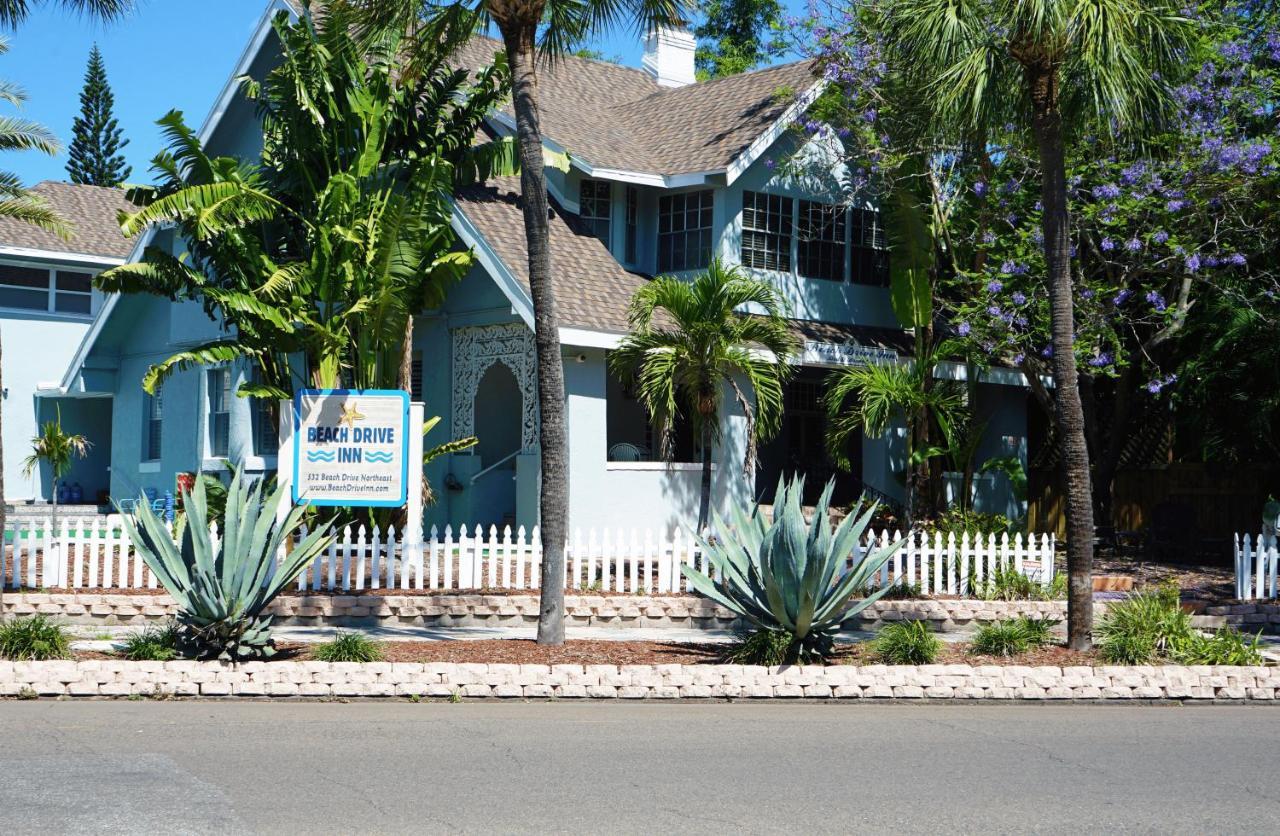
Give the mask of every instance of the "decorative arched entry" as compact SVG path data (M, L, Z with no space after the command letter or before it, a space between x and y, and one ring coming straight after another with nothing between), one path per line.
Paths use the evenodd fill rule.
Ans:
M523 452L533 452L538 446L538 420L536 390L536 358L532 332L522 323L509 323L500 325L464 327L453 330L453 361L452 426L455 437L475 435L476 398L481 381L491 366L500 361L513 374L521 396L521 446Z

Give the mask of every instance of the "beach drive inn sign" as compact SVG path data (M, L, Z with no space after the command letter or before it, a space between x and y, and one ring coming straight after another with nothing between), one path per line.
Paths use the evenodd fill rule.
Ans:
M291 429L292 493L293 502L324 506L403 507L409 500L409 465L411 449L411 406L407 392L396 390L301 390L295 394ZM421 447L419 427L417 448Z

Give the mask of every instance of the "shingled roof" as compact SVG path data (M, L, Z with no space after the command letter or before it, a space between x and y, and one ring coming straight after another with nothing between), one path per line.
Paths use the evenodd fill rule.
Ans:
M568 56L540 64L538 79L542 135L595 167L671 176L724 170L761 134L773 125L796 99L817 82L812 61L803 61L676 88L661 88L645 71L590 59ZM459 61L467 67L479 67L488 63L503 44L491 38L476 36L460 50Z
M115 259L127 258L132 243L122 235L117 217L120 210L136 211L136 207L126 201L124 190L51 181L45 181L30 189L72 226L72 237L67 241L53 233L10 218L0 218L0 246L46 251L56 253L73 253Z
M615 260L601 241L581 228L575 215L563 212L553 201L553 215L549 224L552 275L561 326L622 333L627 330L627 306L634 292L647 281L645 276L627 271ZM529 289L528 260L520 199L519 177L494 177L484 186L471 186L457 195L457 207L476 228L489 246L527 293Z

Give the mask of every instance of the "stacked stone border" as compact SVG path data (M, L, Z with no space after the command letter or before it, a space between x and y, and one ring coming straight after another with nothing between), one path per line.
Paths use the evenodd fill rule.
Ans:
M398 595L391 593L374 595L286 595L271 604L279 624L352 627L377 623L442 627L461 626L516 626L536 624L539 606L537 594L501 595L471 594L429 595ZM566 595L567 623L574 626L659 627L730 629L737 625L733 613L697 596L596 595ZM4 614L15 616L42 614L71 623L106 625L140 624L176 615L177 607L171 596L160 594L52 593L9 593L4 596ZM1065 602L954 600L883 600L873 603L851 627L872 631L892 621L926 619L937 632L962 630L971 625L1021 616L1065 619Z
M81 661L0 662L0 696L60 698L146 697L355 698L679 700L686 699L957 700L1168 700L1191 701L1217 700L1274 702L1280 685L1280 669L1261 667L1177 666L1123 667L1047 667L943 665L908 666L818 666L762 667L727 665L521 665L507 664L260 662L239 664L188 661L142 662L88 660Z

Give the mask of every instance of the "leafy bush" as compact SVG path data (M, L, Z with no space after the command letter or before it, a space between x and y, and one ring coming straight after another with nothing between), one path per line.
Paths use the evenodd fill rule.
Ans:
M1176 648L1187 645L1195 635L1188 616L1179 605L1177 588L1165 586L1153 592L1139 593L1109 605L1104 616L1099 621L1096 629L1099 651L1105 661L1115 664L1143 664L1151 662L1158 656L1171 656Z
M312 654L317 661L334 662L374 662L382 660L383 654L379 644L360 633L354 632L340 632L332 640L316 645Z
M828 508L835 481L828 482L814 511L812 526L806 522L801 505L803 478L778 485L773 523L768 522L758 506L750 515L736 508L732 527L716 516L717 537L699 542L715 571L715 580L687 565L681 567L691 586L701 594L734 612L755 629L783 631L792 636L786 662L827 658L833 651L835 633L888 590L877 590L867 598L849 603L855 592L870 583L872 577L902 544L869 549L849 567L849 561L873 514L875 506L859 515L852 513L831 531Z
M941 533L944 537L953 533L958 540L967 532L972 537L975 533L985 537L992 534L999 535L1013 530L1014 525L1005 515L982 513L970 510L963 510L954 507L949 509L933 520L925 524L924 529L931 534L935 532Z
M1175 648L1172 655L1174 660L1182 664L1195 665L1262 665L1264 660L1259 650L1261 631L1251 639L1233 628L1224 628L1207 636L1194 631L1187 641Z
M62 626L40 615L0 622L0 658L24 661L33 661L69 658L71 653L69 637Z
M789 632L766 628L752 631L740 637L724 654L725 661L730 664L777 666L784 664L794 643L794 638Z
M148 625L142 630L128 635L124 641L121 653L128 659L134 661L167 661L177 657L178 633L178 626L176 622L170 621L162 625Z
M1014 621L1002 621L984 625L975 633L970 649L977 654L1008 657L1023 653L1030 649L1028 637L1024 630Z
M886 588L879 597L885 600L910 600L922 598L925 594L920 583L911 583L901 580ZM865 598L879 591L879 586L866 585L855 591L853 597L858 598Z
M1019 600L1045 600L1048 592L1038 579L1034 579L1020 572L1011 564L1006 567L995 565L983 581L979 582L971 578L971 588L973 596L986 600L1014 601Z
M926 622L916 620L890 624L881 629L873 643L873 648L877 658L888 664L905 665L931 664L935 661L943 643L933 634Z
M1051 619L1030 619L1022 617L1004 621L996 622L982 626L975 634L970 649L977 654L1008 657L1018 655L1053 642L1051 630L1058 622Z
M262 485L237 475L228 488L221 539L216 545L210 540L207 496L203 480L196 480L194 491L182 498L189 522L175 538L145 502L135 515L124 517L124 525L143 560L179 605L177 649L182 656L207 659L238 660L269 657L275 653L270 634L272 616L264 611L272 600L298 576L313 559L330 544L329 527L321 527L298 542L278 566L276 556L301 523L302 506L292 508L282 522L274 518L284 492L278 487L264 498Z

